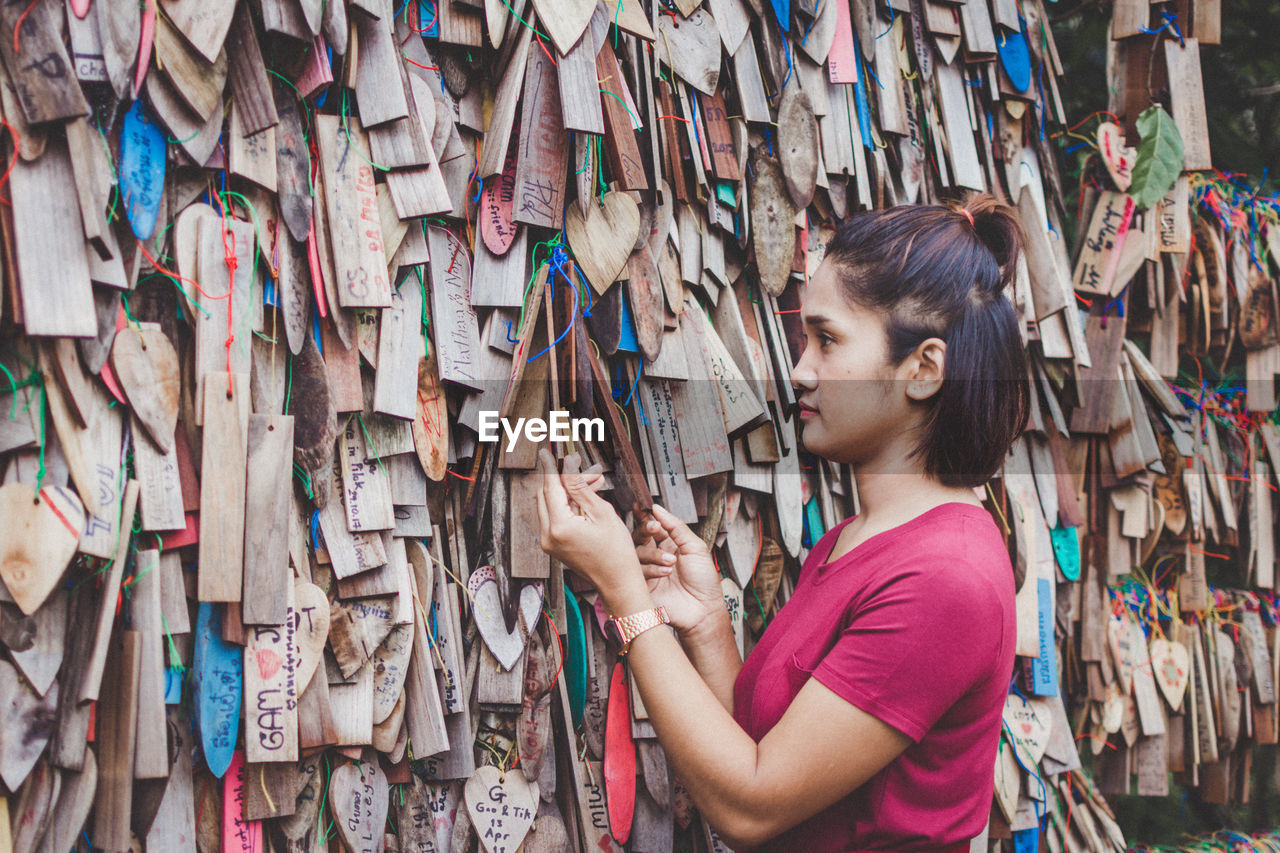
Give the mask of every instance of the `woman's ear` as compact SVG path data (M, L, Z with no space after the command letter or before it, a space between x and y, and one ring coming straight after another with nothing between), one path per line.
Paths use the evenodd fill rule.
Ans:
M931 337L921 341L904 362L907 397L914 401L925 401L940 391L945 374L945 364L946 342L939 338Z

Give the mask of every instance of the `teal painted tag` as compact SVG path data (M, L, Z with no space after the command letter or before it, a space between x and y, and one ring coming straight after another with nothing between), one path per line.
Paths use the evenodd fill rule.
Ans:
M1080 551L1076 527L1054 527L1050 532L1053 550L1059 566L1065 578L1070 581L1078 581L1080 574Z

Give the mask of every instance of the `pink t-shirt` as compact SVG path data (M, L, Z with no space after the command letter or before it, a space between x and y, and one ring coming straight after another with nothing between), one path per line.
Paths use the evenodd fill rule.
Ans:
M909 736L914 743L864 785L830 807L758 849L826 853L861 850L918 851L966 842L984 829L992 802L995 761L1001 715L1015 660L1014 574L1000 532L986 509L949 502L866 540L832 563L825 562L848 518L824 535L806 559L793 596L772 621L740 670L734 693L734 717L758 743L779 720L810 675L843 698Z

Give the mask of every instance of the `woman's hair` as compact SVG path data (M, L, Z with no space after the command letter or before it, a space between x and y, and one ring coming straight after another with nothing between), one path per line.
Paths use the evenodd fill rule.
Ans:
M1013 279L1023 236L1013 209L987 194L970 196L962 205L907 205L855 215L841 223L824 256L835 264L844 295L852 303L885 314L890 362L898 365L921 341L934 336L947 342L944 379L913 454L924 454L926 471L948 485L980 486L994 474L1027 421L1030 397L1018 316L1003 290Z

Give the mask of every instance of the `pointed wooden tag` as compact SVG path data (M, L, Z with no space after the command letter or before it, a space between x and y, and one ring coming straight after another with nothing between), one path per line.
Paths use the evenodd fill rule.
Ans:
M147 324L143 329L128 326L116 333L111 352L111 366L135 413L153 442L166 454L172 449L177 419L181 381L177 351L156 324Z
M78 497L70 490L52 486L43 488L38 496L32 487L20 482L13 482L0 487L0 517L4 520L0 528L0 578L23 613L30 615L37 611L59 581L75 553L81 536L85 529L85 513Z
M594 0L534 0L533 5L540 21L547 31L562 56L568 53L574 46L587 28L596 7Z
M536 783L531 783L519 772L503 772L492 766L482 766L467 780L464 790L467 813L484 849L489 853L515 853L532 826L537 806Z

